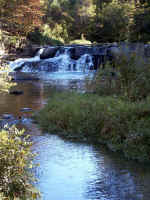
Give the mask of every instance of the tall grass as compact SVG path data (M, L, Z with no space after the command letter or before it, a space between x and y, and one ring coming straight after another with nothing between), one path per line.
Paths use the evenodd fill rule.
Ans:
M100 97L97 95L82 94L74 93L59 93L49 100L48 104L39 113L36 117L37 120L44 131L52 133L56 133L66 138L67 138L79 141L83 141L103 143L115 151L122 151L127 158L136 159L141 161L145 160L149 160L150 146L150 108L149 106L150 102L150 98L147 98L144 102L142 101L138 104L134 102L128 102L118 98L112 97Z

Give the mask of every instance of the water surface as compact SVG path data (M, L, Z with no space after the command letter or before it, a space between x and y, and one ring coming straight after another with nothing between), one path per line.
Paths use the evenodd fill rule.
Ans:
M148 166L125 160L119 154L111 153L101 146L96 146L80 143L73 143L62 139L54 135L42 134L35 124L28 120L34 111L36 111L42 108L46 102L48 96L51 96L53 91L52 86L56 84L58 88L63 87L67 87L74 88L80 85L82 89L82 80L78 81L72 80L52 80L48 83L47 81L39 81L19 82L16 89L23 90L25 94L16 96L8 94L2 94L0 100L0 115L7 113L11 114L17 119L20 115L23 119L27 119L24 125L28 128L28 133L32 135L34 143L33 150L39 154L34 162L40 163L40 166L35 171L38 181L37 186L41 191L43 200L150 200L150 171ZM30 108L33 110L29 112L22 112L21 108Z

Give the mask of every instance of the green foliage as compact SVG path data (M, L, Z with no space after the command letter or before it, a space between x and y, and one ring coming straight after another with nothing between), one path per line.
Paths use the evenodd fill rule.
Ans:
M42 11L41 2L40 0L16 0L18 1L14 0L9 1L9 2L5 0L1 0L0 5L0 17L1 27L3 30L7 30L8 32L12 33L12 35L26 36L27 33L31 31L36 27L39 27L41 24Z
M8 74L8 72L4 72L0 74L0 93L3 92L8 92L10 88L14 86L16 84L11 82L11 78ZM8 68L0 67L0 70L8 70Z
M127 158L134 159L141 161L149 161L150 145L150 117L149 119L150 111L149 105L150 101L150 97L144 102L135 103L122 100L120 98L112 97L101 97L93 94L63 93L61 94L59 93L49 100L47 105L39 113L36 117L37 120L44 131L52 133L56 133L66 138L75 140L80 141L98 142L106 144L110 148L115 151L122 151Z
M42 34L44 33L41 31L39 31L39 29L35 30L34 32L30 32L28 35L29 42L30 41L33 43L41 45L46 45L44 44L49 45L62 45L64 44L60 41L56 39L53 39L46 34Z
M63 44L66 38L67 41L67 36L68 38L67 33L65 27L63 27L63 26L59 24L55 24L55 25L52 30L46 23L43 28L43 35L47 37L54 39L52 40L57 40L61 42Z
M150 33L149 29L150 25L150 7L148 8L141 8L137 10L136 11L133 18L133 22L130 27L130 40L134 42L136 41L149 42L150 40Z
M80 39L83 33L88 40L96 43L124 41L138 41L147 42L150 40L149 33L149 24L150 2L143 0L138 1L120 0L83 0L85 1L77 0L37 0L39 1L31 0L13 0L10 2L4 0L0 0L0 16L1 28L11 33L11 35L26 36L36 28L40 28L44 37L41 44L46 43L50 44L50 39L53 40L60 41L63 43L68 43L72 41Z
M115 70L108 62L104 70L99 70L95 77L92 81L87 82L87 86L88 90L93 91L98 94L102 96L103 94L104 96L109 95L118 96L127 100L132 101L138 101L142 100L148 96L150 95L150 66L149 61L144 61L142 57L133 53L128 57L121 55L118 60L117 59L115 64L116 66Z
M29 141L28 136L23 135L23 131L18 131L15 127L11 127L11 128L6 127L0 131L0 185L0 199L4 199L13 200L17 199L20 200L26 200L28 199L33 200L38 198L39 196L39 191L36 190L31 183L31 182L35 181L34 180L32 173L28 171L33 168L32 167L32 161L34 157L35 156L31 153L31 149L32 143Z
M127 39L128 38L129 20L129 14L130 10L128 5L124 3L118 3L117 1L113 1L113 2L108 4L104 4L103 9L98 14L93 22L93 25L91 22L90 27L90 31L89 36L88 38L93 41L102 42L112 42L123 41Z

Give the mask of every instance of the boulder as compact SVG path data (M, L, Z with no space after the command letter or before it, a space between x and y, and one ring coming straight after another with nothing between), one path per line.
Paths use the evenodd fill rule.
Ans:
M92 55L93 53L93 48L92 47L82 46L81 47L77 47L76 50L76 56L81 56L85 54L88 54Z
M39 51L41 47L34 45L27 45L26 47L22 48L17 48L16 51L19 55L20 54L21 57L34 57L38 51Z
M21 90L12 90L14 91L10 91L9 94L16 95L22 95L24 92Z
M46 47L40 55L40 59L45 59L54 57L56 53L59 48L60 47L48 47L47 49Z
M12 77L13 82L14 81L28 81L35 80L39 80L39 78L35 75L31 73L17 72L13 72L8 74ZM13 93L12 94L15 92L13 91L12 90Z
M74 48L70 48L69 50L70 56L70 58L75 60L79 59L80 56L77 56L76 53L76 49Z
M20 111L23 112L27 112L32 111L32 108L21 108Z
M150 57L150 45L149 44L145 44L147 45L144 45L144 54L146 57Z
M12 119L13 117L13 115L11 114L3 114L2 117L4 119Z
M92 55L95 55L106 56L107 52L107 47L105 46L96 46L92 47Z
M94 66L93 69L96 70L101 67L104 68L105 62L105 55L93 55L92 57Z

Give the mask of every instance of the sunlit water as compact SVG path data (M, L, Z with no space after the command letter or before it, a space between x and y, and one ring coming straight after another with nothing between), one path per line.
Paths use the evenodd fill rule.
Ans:
M36 173L39 179L39 181L37 185L40 189L43 195L43 200L51 200L49 199L58 200L76 200L74 199L83 200L146 200L150 199L150 191L149 193L150 185L149 187L150 175L148 169L141 167L135 163L126 161L114 155L107 151L102 147L95 147L91 145L73 143L65 141L56 136L51 136L47 135L36 138L36 142L35 149L38 149L39 156L38 156L36 161L40 163L40 167L37 169Z
M12 114L16 120L19 116L23 117L21 121L28 130L28 133L31 134L34 142L33 151L37 152L38 156L36 157L35 162L41 165L34 171L38 180L37 186L41 192L43 200L150 200L150 173L149 166L143 166L134 162L130 162L124 159L119 155L106 150L101 146L96 146L66 141L54 135L42 134L38 128L29 119L33 112L42 108L46 102L48 96L51 96L52 92L52 85L56 85L58 90L67 87L70 89L78 87L82 90L83 86L82 76L78 76L78 79L72 79L72 75L70 73L70 79L56 78L60 74L56 74L55 79L40 81L19 82L16 89L23 90L25 94L16 96L8 94L2 94L0 100L0 114ZM31 108L33 111L25 112L21 111L22 108Z

